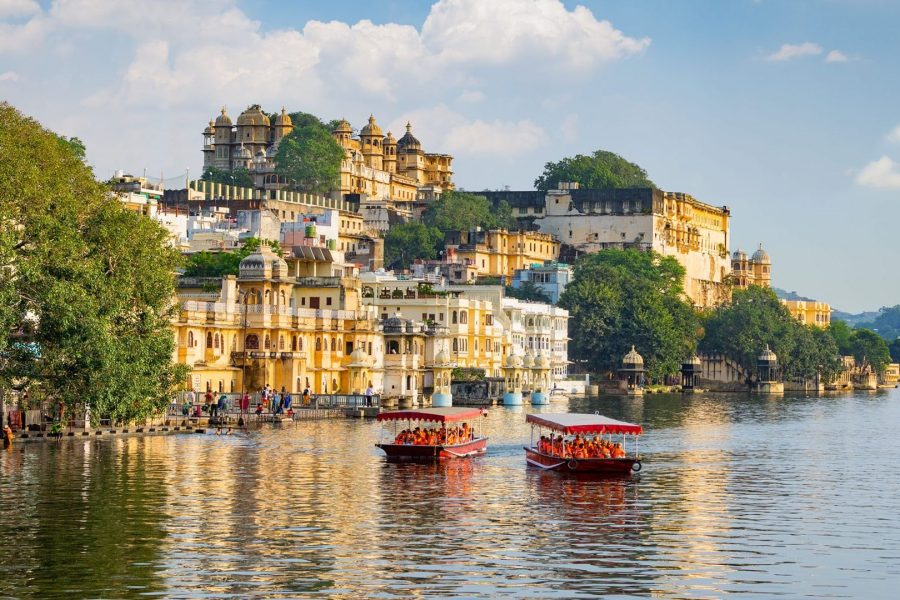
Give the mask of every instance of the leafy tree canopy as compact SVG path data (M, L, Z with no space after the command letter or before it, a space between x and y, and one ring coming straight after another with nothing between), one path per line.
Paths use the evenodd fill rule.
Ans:
M540 302L550 304L552 299L538 286L531 281L527 281L517 288L510 286L506 286L505 290L506 296L522 300L529 301Z
M699 331L699 319L684 296L683 284L684 268L673 258L632 250L606 250L583 256L574 264L574 278L560 298L559 305L569 311L571 319L569 330L572 337L570 355L597 373L613 372L621 366L621 359L634 345L643 357L650 376L655 378L674 373L679 369L682 360L693 353Z
M340 165L344 157L344 150L333 137L330 130L317 117L304 113L291 113L294 130L280 141L276 158L276 172L287 178L293 188L300 191L324 194L340 187Z
M870 368L876 372L882 372L891 361L891 355L888 345L882 337L870 329L855 329L851 338L851 348L857 367L864 370Z
M95 420L101 415L124 421L144 418L165 408L174 385L183 380L185 369L171 363L174 346L171 325L174 284L172 273L180 263L180 256L168 243L168 233L156 223L124 208L93 175L82 159L83 153L5 103L0 104L0 271L0 385L29 390L32 396L46 398L70 408L89 403Z
M77 156L83 163L86 158L86 148L83 142L77 137L68 137L61 135L56 135L60 143L61 143Z
M900 305L896 305L892 307L884 307L879 310L878 314L875 318L868 326L886 340L894 340L900 337Z
M853 335L853 330L846 322L839 320L834 320L829 323L828 332L834 340L841 356L850 356L853 352L851 340Z
M565 158L557 162L545 163L544 172L534 181L535 189L544 191L556 188L560 182L578 182L582 188L594 189L611 188L646 187L656 188L655 184L648 178L645 170L636 164L629 162L619 155L609 151L597 150L591 155L579 155Z
M214 167L206 167L201 177L201 180L218 183L243 187L253 187L254 184L253 179L248 170L244 168L238 168L232 171L225 170Z
M896 338L890 342L889 346L889 350L892 362L896 363L900 363L900 338Z
M723 354L737 361L743 368L752 373L756 372L758 357L767 344L777 356L786 378L813 378L818 372L828 377L836 373L840 367L838 345L826 330L803 325L793 318L771 289L751 285L747 290L734 290L732 304L719 307L705 321L705 335L700 344L701 350L708 354Z
M240 262L247 256L257 251L263 242L258 238L248 238L239 250L224 252L211 252L203 251L192 254L188 257L184 272L184 276L203 277L222 277L226 275L238 275ZM265 243L271 247L277 254L282 255L279 243L273 240L266 240Z
M436 258L438 249L443 239L443 234L435 227L416 221L410 221L393 227L385 234L385 264L390 268L406 269L414 259L428 260Z
M431 203L423 214L423 221L428 225L436 228L443 232L454 231L466 231L479 227L486 229L495 229L500 228L515 229L517 224L509 205L504 201L495 209L486 197L470 193L455 191L445 191L439 199Z

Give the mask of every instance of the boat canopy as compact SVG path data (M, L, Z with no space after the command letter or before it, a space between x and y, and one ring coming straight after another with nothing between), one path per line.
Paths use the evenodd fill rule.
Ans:
M638 424L627 423L596 414L560 413L543 413L541 414L531 414L527 415L526 421L533 424L566 434L594 434L609 433L642 434L642 426Z
M446 407L444 408L429 408L414 410L403 410L383 412L377 415L377 420L381 421L392 420L415 420L441 422L456 422L476 419L482 415L482 410L478 408L454 407Z

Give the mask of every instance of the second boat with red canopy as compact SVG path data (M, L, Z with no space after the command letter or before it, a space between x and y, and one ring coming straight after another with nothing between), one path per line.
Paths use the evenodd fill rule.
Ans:
M581 473L612 474L624 475L640 471L642 465L638 452L637 441L642 432L641 425L616 420L597 414L558 413L528 414L526 421L532 425L531 445L525 448L527 464L546 470ZM633 454L629 455L625 450L627 436L633 436Z
M461 458L486 453L487 439L481 432L481 419L484 413L480 408L452 407L390 411L380 413L376 419L384 424L393 422L394 426L392 433L382 427L382 441L376 445L386 453L389 459L400 460L435 460L445 458Z

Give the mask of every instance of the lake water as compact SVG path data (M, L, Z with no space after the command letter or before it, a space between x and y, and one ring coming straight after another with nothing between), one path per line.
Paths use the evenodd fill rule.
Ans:
M100 441L66 440L58 444L17 444L0 456L0 597L316 597L622 597L707 598L734 597L897 598L900 573L900 391L832 397L648 396L642 400L580 399L544 407L545 412L594 412L644 424L642 474L625 480L576 479L526 468L521 447L530 434L523 417L530 408L493 408L485 419L491 438L487 456L437 465L387 464L374 446L381 426L371 421L333 420L271 426L229 436L185 435Z

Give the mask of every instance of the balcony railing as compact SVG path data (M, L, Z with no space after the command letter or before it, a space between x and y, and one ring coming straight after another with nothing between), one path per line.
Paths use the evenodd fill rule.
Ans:
M248 315L277 315L303 317L308 318L353 320L357 319L357 311L301 308L282 305L258 304L244 305L236 303L230 306L226 303L216 302L187 301L182 304L183 311L218 313L227 313L229 309L235 314L243 314L245 310Z

